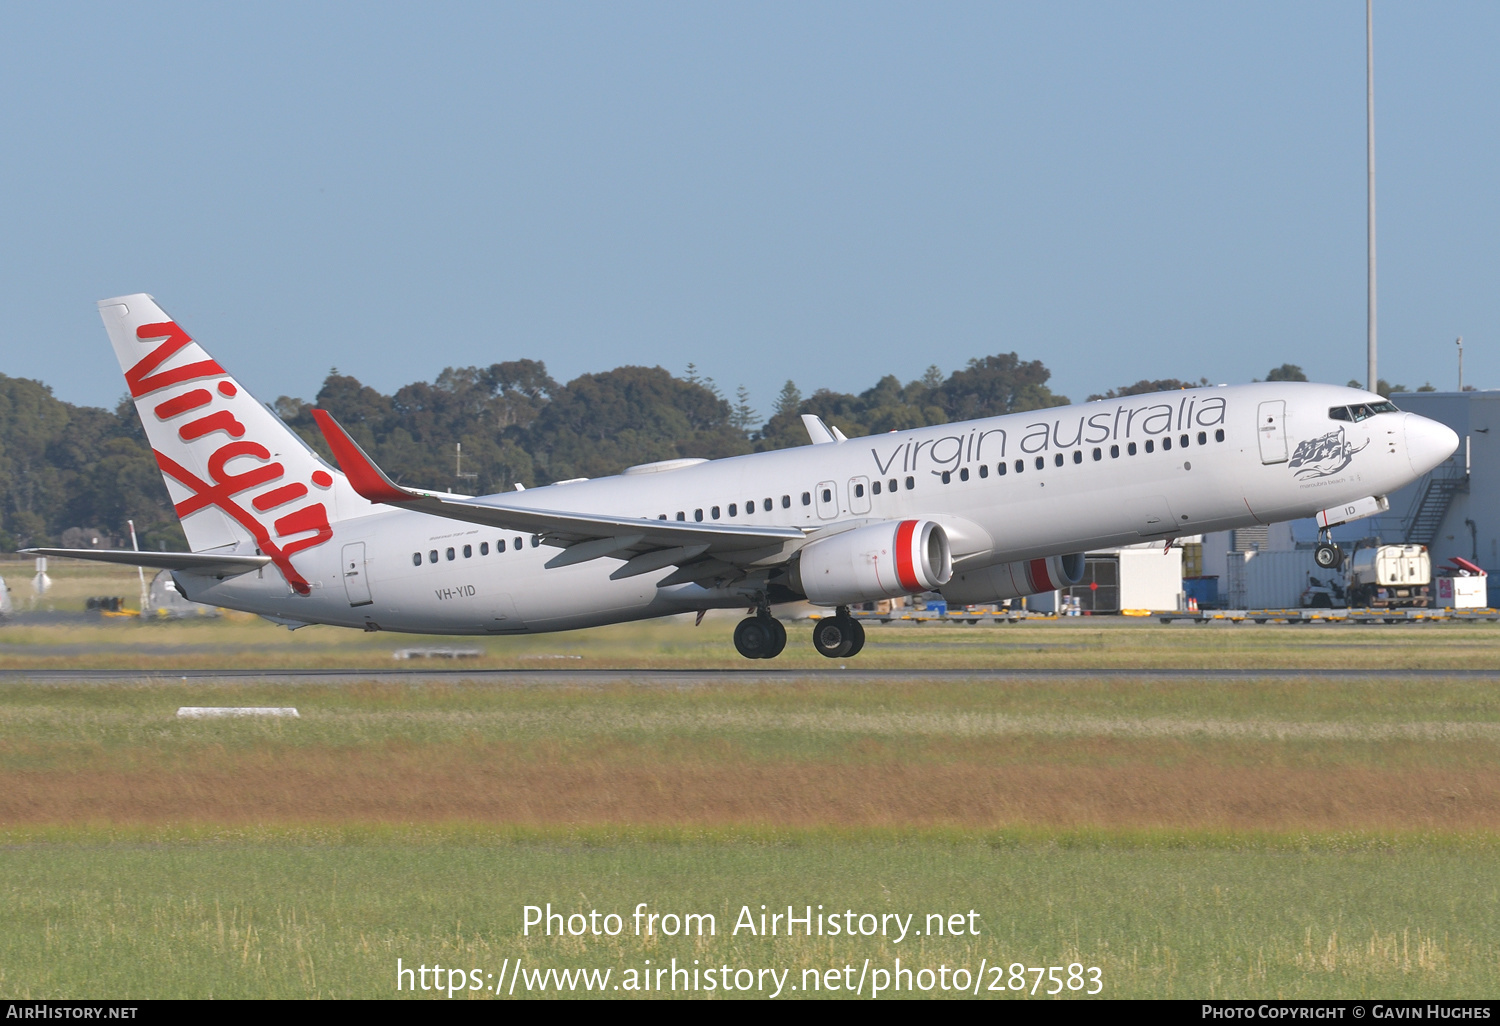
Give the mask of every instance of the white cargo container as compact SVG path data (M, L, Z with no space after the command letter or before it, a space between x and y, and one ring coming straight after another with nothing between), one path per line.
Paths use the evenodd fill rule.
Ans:
M1059 611L1067 598L1077 599L1080 611L1101 614L1146 610L1175 610L1180 608L1182 591L1182 549L1174 547L1164 552L1158 544L1147 546L1095 551L1086 554L1084 579L1080 584L1066 590L1027 598L1027 608L1039 611Z
M1286 551L1253 551L1228 553L1226 559L1226 575L1220 593L1220 604L1229 609L1297 609L1313 575L1324 581L1328 575L1315 566L1312 549Z
M1485 608L1487 604L1487 576L1467 576L1465 577L1440 577L1435 579L1436 605L1440 607L1460 609L1467 608Z

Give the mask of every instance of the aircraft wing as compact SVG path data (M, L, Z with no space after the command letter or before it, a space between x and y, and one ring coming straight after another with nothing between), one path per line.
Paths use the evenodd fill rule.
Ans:
M242 574L270 564L272 558L262 555L218 555L207 553L152 552L147 551L51 548L25 548L17 551L23 554L38 556L75 558L159 569L176 570L222 578Z
M680 569L658 582L659 586L738 575L755 566L772 566L786 561L802 544L807 534L796 527L752 527L625 517L496 505L461 497L407 489L392 482L329 413L315 408L313 414L341 469L357 492L368 500L474 524L538 535L544 543L564 549L545 564L551 569L609 556L627 561L610 575L614 580L675 566Z

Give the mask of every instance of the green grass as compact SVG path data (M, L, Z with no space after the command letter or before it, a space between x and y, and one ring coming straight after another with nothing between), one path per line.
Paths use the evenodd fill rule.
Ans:
M1100 967L1107 997L1425 998L1493 995L1500 984L1500 848L1494 841L1361 836L1332 838L988 834L896 832L716 834L578 831L506 831L452 827L438 830L45 832L12 836L0 853L0 990L10 997L393 997L397 961L498 973L507 957L533 967L630 969L670 963L791 970L791 984L807 969L902 965L917 968L1082 964ZM978 937L837 938L731 935L740 907L764 904L885 913L980 912ZM555 910L617 912L626 930L616 938L522 936L522 906L550 903ZM719 934L695 940L632 937L628 915L643 900L655 911L714 913Z
M1500 696L1490 681L1453 678L859 680L856 676L768 682L554 685L541 673L523 680L283 685L273 681L34 684L0 686L0 807L19 810L0 824L0 993L8 997L394 997L396 961L498 973L519 956L528 968L643 969L646 960L786 971L871 966L1098 965L1109 997L1488 997L1500 990L1500 835L1495 825ZM1487 624L1386 627L1168 627L1137 621L873 630L860 666L1500 667L1500 628ZM252 620L206 623L0 627L0 666L345 666L394 667L391 650L428 639L316 629L289 633ZM554 667L543 655L580 654L570 666L757 667L728 654L729 617L696 627L677 621L523 639L477 639L485 666ZM910 913L979 911L979 937L885 939L728 936L742 904ZM713 912L721 932L704 940L522 937L522 905L628 913L642 900L658 911ZM305 772L349 791L351 815L301 823L284 813L215 819L263 785L273 789ZM538 825L494 800L512 772L544 789L555 777L579 816ZM1025 818L1088 787L1106 796L1124 780L1155 790L1119 794L1134 818L1097 799L1098 818L1063 827ZM934 822L909 800L886 820L849 808L861 780L908 790L943 812ZM177 721L179 705L296 705L300 720ZM423 773L429 785L490 790L483 818L454 802L428 817L422 804L445 796L412 784ZM821 800L855 826L801 826L777 810ZM135 793L166 801L178 820L110 814ZM1220 781L1241 789L1247 812L1198 816ZM715 814L710 799L765 786L777 796ZM92 787L97 812L49 816L48 797L70 801ZM827 660L792 649L772 666L827 667ZM1011 785L1031 787L1030 805L1005 805ZM1353 828L1326 826L1324 800Z

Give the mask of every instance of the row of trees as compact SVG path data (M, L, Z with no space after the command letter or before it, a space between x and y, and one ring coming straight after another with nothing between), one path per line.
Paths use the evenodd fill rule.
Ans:
M821 389L806 397L788 380L764 422L742 387L732 403L691 365L680 378L659 367L625 366L558 384L540 361L524 360L445 370L432 382L415 382L387 396L336 369L330 372L312 404L284 395L273 404L283 420L326 457L328 453L310 412L313 405L329 410L394 479L409 486L481 493L615 473L632 464L691 456L713 458L806 444L801 414L816 414L851 437L1066 404L1069 398L1050 391L1048 368L1010 353L981 358L946 376L935 366L911 383L889 374L858 395ZM40 382L0 375L0 551L35 544L121 544L127 519L134 518L145 548L172 548L185 545L164 485L131 403L124 399L114 411L62 403ZM1142 380L1088 398L1099 399L1208 384L1206 380ZM1268 373L1267 380L1306 380L1299 367L1284 365Z

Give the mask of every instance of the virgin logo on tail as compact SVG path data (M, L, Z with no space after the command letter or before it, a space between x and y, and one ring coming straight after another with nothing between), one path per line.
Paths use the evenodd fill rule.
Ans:
M159 450L152 449L161 470L193 493L174 507L180 519L208 507L216 507L250 533L262 553L269 556L296 593L309 594L309 584L291 563L290 556L330 540L333 534L325 504L314 501L273 519L269 529L259 516L294 503L309 495L309 484L286 480L284 465L271 461L271 452L261 443L243 438L247 429L221 400L232 400L240 391L215 360L208 359L164 370L158 369L193 340L173 321L142 325L135 333L140 341L164 340L124 374L133 399L170 387L175 392L155 406L153 412L159 422L182 420L177 426L178 438L184 443L216 446L205 461L210 481L205 481ZM311 484L322 490L332 487L333 477L319 468L310 474ZM227 467L231 461L246 458L264 462L237 473ZM218 377L212 388L191 386ZM243 496L255 513L241 503Z

